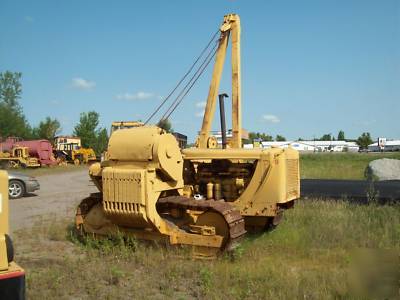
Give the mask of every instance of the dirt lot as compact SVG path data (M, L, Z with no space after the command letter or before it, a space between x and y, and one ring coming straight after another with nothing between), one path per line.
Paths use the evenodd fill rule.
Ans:
M97 191L94 185L90 180L87 169L79 170L70 172L39 176L37 178L41 186L40 190L23 198L10 201L10 226L11 232L25 228L31 228L37 220L50 214L58 218L63 219L67 217L73 218L75 208L82 198L86 197L89 193Z

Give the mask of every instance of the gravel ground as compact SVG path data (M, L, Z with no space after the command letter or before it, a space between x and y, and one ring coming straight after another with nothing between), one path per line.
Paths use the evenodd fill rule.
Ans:
M73 218L77 204L90 193L98 190L90 180L87 169L78 171L56 174L39 176L37 178L41 186L40 190L34 193L20 199L10 200L10 232L25 228L30 228L38 220L42 217L53 215L57 218Z

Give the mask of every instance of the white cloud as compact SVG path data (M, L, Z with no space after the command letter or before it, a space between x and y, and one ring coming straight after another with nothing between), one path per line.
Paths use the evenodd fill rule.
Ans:
M140 91L136 93L129 93L119 94L115 97L118 99L125 100L146 100L154 97L154 93Z
M203 108L203 110L206 106L206 102L202 101L203 102L198 102L194 105L198 108Z
M195 117L202 118L203 117L205 112L204 109L201 111L199 111L195 113Z
M35 19L33 17L29 16L25 16L24 19L26 22L31 23L35 21Z
M73 78L72 81L72 86L75 88L83 90L88 90L93 89L96 85L97 84L93 81L86 80L78 77L79 78Z
M264 115L262 116L263 120L264 120L271 123L279 123L280 121L280 120L277 116L269 114Z

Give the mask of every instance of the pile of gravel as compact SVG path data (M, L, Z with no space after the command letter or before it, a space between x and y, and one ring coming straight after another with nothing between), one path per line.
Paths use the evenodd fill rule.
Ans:
M385 180L400 180L400 160L394 159L383 158L379 159L370 162L365 171L366 178L380 181Z

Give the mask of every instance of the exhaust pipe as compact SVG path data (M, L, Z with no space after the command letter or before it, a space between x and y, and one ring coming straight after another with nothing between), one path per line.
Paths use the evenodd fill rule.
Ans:
M224 102L224 98L229 97L226 93L222 93L224 94L219 94L219 98L220 116L221 128L222 144L222 148L225 149L226 149L227 142L226 133L226 128L225 113Z

